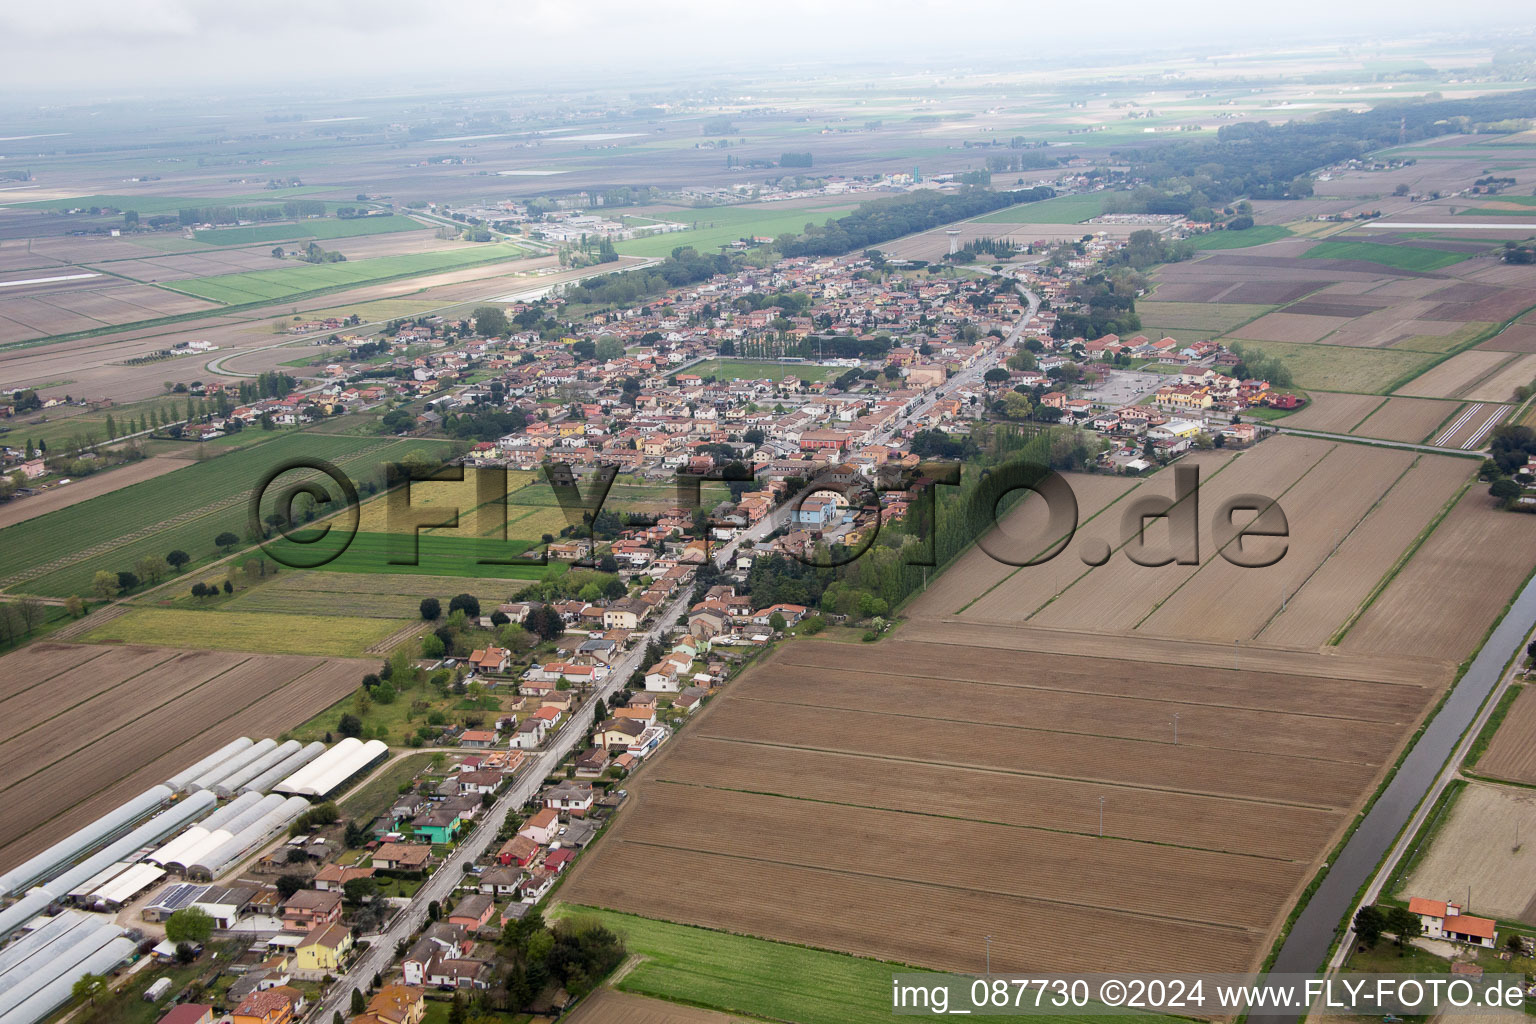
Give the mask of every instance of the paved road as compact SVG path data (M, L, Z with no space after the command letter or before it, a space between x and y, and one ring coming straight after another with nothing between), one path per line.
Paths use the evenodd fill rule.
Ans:
M310 1017L318 1021L329 1021L333 1012L349 1013L351 992L355 988L365 990L375 974L385 974L396 957L395 947L425 924L430 902L446 903L465 877L464 868L484 854L509 813L531 800L548 774L573 750L584 745L591 733L594 701L587 700L545 750L535 753L511 787L497 799L483 819L379 935L371 937L371 946L311 1009ZM686 612L693 592L689 587L661 609L652 628L638 635L630 652L616 664L595 695L608 700L641 664L648 642L668 631ZM773 529L778 516L770 516L714 552L716 565L727 565L742 544L755 543Z

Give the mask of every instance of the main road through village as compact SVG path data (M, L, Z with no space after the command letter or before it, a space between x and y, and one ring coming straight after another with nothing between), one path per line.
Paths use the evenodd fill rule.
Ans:
M467 867L484 855L509 813L529 803L552 770L592 733L595 700L586 700L546 749L535 754L510 787L499 796L482 820L381 932L368 937L369 947L333 983L311 1009L310 1020L329 1021L335 1012L347 1017L353 990L366 990L375 975L385 975L396 958L396 947L425 925L431 903L445 904L463 882ZM594 696L609 699L640 666L650 641L664 636L686 613L693 592L685 591L662 608L652 628L638 635L629 653L616 663ZM985 356L935 389L901 418L907 420L925 413L930 407L962 386L978 382L986 370L1005 357L1015 339L1032 320L1041 302L1036 294L1024 292L1030 306L1003 344L993 346ZM788 520L788 504L713 552L715 564L726 567L741 546L756 543ZM882 440L894 432L895 427L881 433Z

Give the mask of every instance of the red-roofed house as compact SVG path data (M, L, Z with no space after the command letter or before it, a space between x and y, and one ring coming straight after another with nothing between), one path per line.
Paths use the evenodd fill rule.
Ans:
M1420 918L1425 937L1457 941L1492 949L1497 941L1495 922L1489 919L1463 914L1458 904L1416 897L1410 897L1408 910Z

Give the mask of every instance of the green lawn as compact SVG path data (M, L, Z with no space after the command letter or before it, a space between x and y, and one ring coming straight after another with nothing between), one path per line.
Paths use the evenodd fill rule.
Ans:
M429 766L434 755L430 753L410 754L390 762L376 772L363 786L347 796L339 806L344 815L365 824L389 809L400 794L400 787L413 779L415 775Z
M1221 340L1228 344L1238 340L1245 349L1256 349L1268 355L1280 358L1291 371L1296 387L1368 394L1385 394L1397 383L1416 375L1438 358L1438 354L1396 349L1377 349L1340 346L1259 341L1225 337Z
M1303 253L1303 258L1365 261L1400 269L1419 271L1430 271L1454 264L1469 258L1471 254L1399 245L1336 240L1324 240Z
M90 595L91 580L96 570L132 570L136 559L180 549L192 555L191 567L221 556L212 539L227 530L244 539L247 527L246 500L266 472L303 455L328 460L361 487L365 481L382 479L382 463L402 459L411 451L443 452L449 442L336 436L297 431L275 436L271 441L225 454L0 530L0 579L23 571L31 577L11 589L52 596ZM88 548L91 555L68 565L50 564ZM295 472L281 477L282 486L302 477Z
M406 216L388 215L344 219L334 218L321 218L285 224L261 225L205 230L194 232L197 241L218 245L260 244L296 239L329 239L419 230L429 230L427 226Z
M624 938L628 951L644 958L616 987L623 991L681 1003L799 1024L886 1024L893 1019L891 1004L892 973L916 970L903 965L659 921L606 910L561 905L555 916L593 916ZM1092 1014L1051 1014L1052 1021L1091 1020ZM1169 1019L1145 1014L1123 1018L1148 1024ZM997 1021L1020 1021L1039 1018L997 1016Z
M1241 248L1259 245L1292 236L1293 232L1287 228L1273 225L1263 225L1239 231L1219 230L1196 236L1191 240L1197 250L1219 250Z
M486 244L469 248L382 257L328 264L308 264L292 261L273 269L177 281L163 286L194 296L231 305L286 299L342 287L348 287L497 262L521 259L527 255L527 250L508 244Z
M1060 196L1046 200L1016 205L976 218L975 223L1062 225L1080 223L1102 214L1108 193L1100 192L1075 195Z
M708 377L712 376L721 381L768 379L779 381L788 376L815 382L832 378L844 372L842 367L825 367L810 363L781 363L769 360L758 360L722 358L708 360L690 367L683 372Z

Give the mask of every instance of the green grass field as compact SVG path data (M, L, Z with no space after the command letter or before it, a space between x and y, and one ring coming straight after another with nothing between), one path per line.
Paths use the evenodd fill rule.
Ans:
M275 301L341 287L358 286L376 282L524 258L528 251L510 244L488 244L470 248L382 257L338 263L313 265L293 262L275 269L183 280L162 286L197 297L232 305L264 301Z
M1292 236L1293 232L1286 227L1271 225L1260 225L1246 230L1238 231L1220 230L1196 236L1191 240L1197 250L1222 250L1255 246Z
M1364 261L1400 269L1419 271L1430 271L1454 264L1469 258L1471 254L1413 247L1412 246L1336 240L1324 240L1303 253L1303 258Z
M308 616L299 629L291 616L281 614L139 607L90 631L83 639L87 642L115 642L227 650L347 657L362 657L366 648L384 639L400 628L400 624L389 619L338 616Z
M230 611L314 615L336 615L409 620L418 617L421 598L435 595L444 605L456 594L470 592L485 606L505 602L522 584L518 581L484 578L383 573L366 575L294 568L235 594L220 606ZM220 573L216 567L205 582L220 582Z
M1183 340L1183 335L1175 333L1182 328L1205 331L1225 332L1275 309L1271 305L1231 303L1212 303L1144 300L1137 303L1137 311L1143 323L1142 333L1152 338L1154 329L1172 334Z
M1089 193L1085 194L1060 196L1047 200L1020 204L990 213L975 219L974 223L1061 225L1080 223L1102 214L1107 193Z
M664 257L680 246L691 246L705 254L715 254L720 247L744 237L762 236L769 237L802 232L807 223L822 224L852 212L856 204L787 208L777 204L758 204L753 206L679 210L625 218L632 226L643 228L646 221L663 220L692 225L687 231L665 233L616 242L614 247L620 254L647 257Z
M1247 349L1257 349L1268 355L1280 358L1291 371L1296 387L1369 394L1385 394L1394 383L1421 372L1437 358L1437 354L1395 349L1358 348L1313 344L1301 344L1222 338L1224 344L1238 341Z
M884 1024L892 1020L891 999L892 974L917 969L882 961L676 924L610 911L562 904L553 915L595 918L624 939L628 952L644 959L616 985L620 990L664 1000L799 1024ZM1051 1014L1049 1020L1060 1022L1091 1020L1090 1014ZM1122 1018L1146 1024L1169 1019L1146 1015ZM1045 1019L1009 1015L989 1019L1014 1022Z
M302 455L329 460L358 484L382 476L382 463L399 460L412 451L446 452L449 442L336 436L300 431L275 436L271 441L223 455L0 530L0 579L23 572L31 577L10 587L14 591L54 596L89 595L92 576L98 570L131 570L136 559L180 549L192 555L192 567L222 555L212 542L224 530L245 537L247 520L246 499L265 473ZM89 549L89 556L66 565L62 560ZM281 485L301 478L297 473L283 476Z
M430 229L425 225L406 216L388 215L344 219L330 218L307 220L289 224L261 225L205 230L194 232L197 241L217 245L263 244L294 239L315 239L320 240Z
M833 378L844 372L842 367L825 367L814 364L779 363L774 361L723 358L708 360L690 367L685 372L707 377L713 376L720 381L769 379L779 381L788 376L815 382Z
M511 539L504 544L477 539L466 531L464 537L425 532L417 536L418 544L414 551L415 565L397 563L391 560L414 557L410 536L379 533L358 533L340 556L322 566L327 572L344 573L465 577L479 579L536 580L565 571L564 563L553 563L549 566L527 565L491 565L479 563L482 558L516 558L538 544L538 540ZM329 546L328 540L314 546L294 546L295 561ZM273 552L287 550L281 541Z

